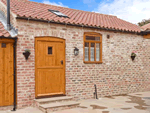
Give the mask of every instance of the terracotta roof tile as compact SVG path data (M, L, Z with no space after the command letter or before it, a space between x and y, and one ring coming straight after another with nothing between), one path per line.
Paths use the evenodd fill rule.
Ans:
M147 24L141 27L141 29L145 31L150 30L150 23Z
M109 28L110 29L120 30L134 32L140 32L140 27L136 25L120 19L115 16L108 15L97 13L84 11L73 9L62 7L50 5L39 3L29 1L15 0L11 0L11 11L19 17L23 17L36 19L40 19L44 20L57 22L69 24L83 25L93 27ZM60 17L56 15L49 11L48 10L48 9L57 10L64 14L68 16L69 18ZM6 6L6 0L2 0L2 1Z
M0 37L10 37L9 31L8 33L6 29L5 31L3 24L0 22Z

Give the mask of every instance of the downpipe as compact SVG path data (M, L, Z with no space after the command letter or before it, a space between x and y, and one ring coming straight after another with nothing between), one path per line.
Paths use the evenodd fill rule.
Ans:
M14 75L13 73L14 77L14 106L12 111L16 111L16 48L17 38L15 38L14 47Z
M10 19L10 0L7 0L7 30L11 30Z
M12 111L16 111L16 48L17 38L14 38L15 40L13 48L14 48L14 75L13 73L14 77L14 107ZM10 19L10 0L7 0L7 29L8 31L11 30Z

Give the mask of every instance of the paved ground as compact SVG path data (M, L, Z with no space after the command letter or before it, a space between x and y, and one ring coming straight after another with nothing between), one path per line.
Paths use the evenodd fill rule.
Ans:
M99 98L99 100L92 99L90 100L84 100L80 101L80 108L76 108L67 110L65 110L54 112L52 113L150 113L150 92L143 92L139 93L135 93L127 95L107 96L109 97ZM30 107L23 109L15 111L17 112L5 111L0 111L0 113L42 113L41 111L35 108Z
M28 108L16 110L17 111L13 111L7 110L9 111L0 111L0 113L43 113L43 112L36 108L30 107L28 107Z
M150 113L150 96L150 92L143 92L139 93L135 93L127 95L110 96L108 97L103 98L99 98L99 100L93 100L95 99L80 101L81 102L80 107L81 105L81 108L77 108L73 109L60 111L54 112L52 113ZM149 98L145 98L145 97L149 97Z

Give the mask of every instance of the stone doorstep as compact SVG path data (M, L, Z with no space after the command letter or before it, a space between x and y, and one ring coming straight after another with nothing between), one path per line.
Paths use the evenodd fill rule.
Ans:
M62 101L71 100L73 98L68 96L63 96L61 97L54 97L50 98L38 99L34 99L35 101L41 104L44 104L52 102L57 102Z
M74 101L70 101L68 102L59 102L47 104L40 105L40 107L45 108L43 109L54 108L67 106L78 105L81 103Z
M46 113L48 112L46 111L56 111L60 110L73 108L77 107L80 103L75 101L69 101L67 102L60 102L45 104L39 105L39 109L45 112Z
M9 110L13 110L13 106L14 108L13 104L12 106L4 106L0 107L0 113L2 111Z

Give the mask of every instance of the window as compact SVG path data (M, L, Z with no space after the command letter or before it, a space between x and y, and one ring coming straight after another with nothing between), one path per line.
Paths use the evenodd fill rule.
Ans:
M102 63L102 35L97 33L92 33L88 32L90 33L85 33L84 36L84 51L83 49L84 53L84 63Z
M48 55L52 55L52 47L48 47Z
M49 9L49 11L55 14L60 17L62 17L69 18L69 17L62 13L57 10L53 10Z
M2 48L6 48L6 43L2 43L1 46Z

